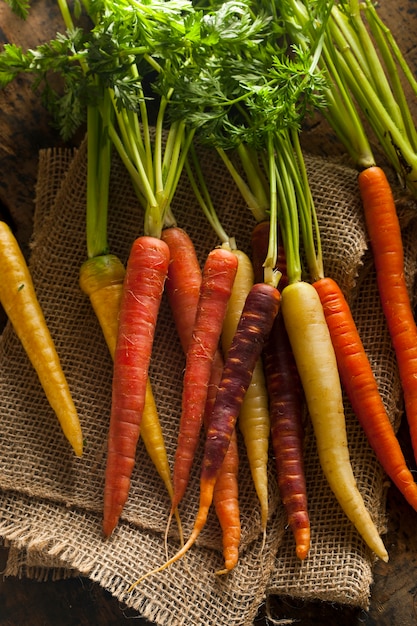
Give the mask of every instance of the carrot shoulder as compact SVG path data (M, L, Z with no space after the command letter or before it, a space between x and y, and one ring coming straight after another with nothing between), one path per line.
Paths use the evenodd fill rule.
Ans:
M367 230L370 240L376 271L377 281L381 302L396 355L404 396L405 410L410 430L410 434L415 456L417 459L417 330L405 280L404 257L401 231L392 191L385 174L381 168L375 166L364 170L359 174L358 182L362 200Z
M120 307L117 342L114 359L112 399L105 478L103 532L107 537L114 530L128 496L131 476L134 467L137 442L140 434L141 421L145 403L149 367L156 324L169 262L169 250L166 244L159 239L153 237L143 236L135 240L129 256Z
M58 419L64 434L77 456L82 456L83 440L78 415L53 341L35 291L30 272L17 241L6 223L0 221L0 266L1 270L0 291L0 301L27 355L36 371L47 398Z
M400 446L381 398L376 380L348 304L340 288L334 280L326 277L313 284L320 297L335 352L342 383L357 418L363 428L368 440L384 470L414 509L417 510L417 486L411 473L407 466Z

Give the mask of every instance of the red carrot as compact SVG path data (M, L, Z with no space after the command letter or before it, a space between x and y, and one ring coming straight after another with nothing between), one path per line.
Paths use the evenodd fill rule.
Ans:
M330 278L324 278L314 283L321 301L334 348L342 383L357 418L364 430L369 442L384 470L414 509L417 510L417 486L411 473L407 466L400 446L378 390L378 386L347 302L339 286Z
M237 269L237 257L227 248L216 248L209 253L204 267L200 294L191 341L188 348L183 384L182 408L177 448L175 458L173 476L174 490L173 511L178 505L186 490L202 426L208 387L214 355L217 349L227 306Z
M154 334L163 288L169 265L169 248L163 241L155 237L143 236L134 241L128 261L120 310L118 335L114 363L112 394L112 407L109 430L107 463L105 477L103 531L106 537L114 530L128 496L131 474L134 466L136 447L140 432L140 424L145 401L146 388Z
M277 289L265 283L254 284L249 293L234 337L227 356L207 434L200 478L200 492L199 507L192 531L188 540L178 552L161 566L147 573L130 586L130 590L147 577L163 570L184 556L195 542L206 523L209 510L213 500L214 488L228 448L245 393L251 381L254 368L279 309L280 295Z
M263 359L269 399L271 430L271 441L275 459L279 491L296 544L296 553L299 559L306 558L310 544L310 526L303 455L304 430L302 420L303 404L303 391L291 347L280 311L275 319L270 335L263 350ZM252 231L252 253L255 275L259 281L263 281L263 270L262 265L267 252L270 222L261 222ZM283 288L288 284L284 247L278 245L277 267L281 274L280 284Z
M310 526L303 456L304 429L302 424L303 398L303 390L282 316L278 314L263 353L265 371L270 401L271 439L274 454L280 495L288 516L288 523L294 535L297 557L303 560L307 556L310 545Z
M364 170L359 174L358 181L363 205L367 231L370 239L376 271L377 281L381 302L396 355L404 396L405 406L415 458L417 459L417 330L405 279L404 258L401 231L392 191L384 172L381 168L374 166Z

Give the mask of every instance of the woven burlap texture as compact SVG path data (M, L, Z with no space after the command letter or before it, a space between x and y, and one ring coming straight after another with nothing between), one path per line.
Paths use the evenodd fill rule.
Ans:
M77 150L41 151L30 267L38 295L53 336L79 412L86 443L83 458L74 458L11 326L5 327L0 344L1 435L0 440L0 537L11 547L5 575L23 575L41 579L83 575L98 583L123 602L157 624L167 626L251 625L261 604L272 594L368 607L373 558L331 494L318 464L313 433L307 421L305 459L312 532L311 552L305 562L298 562L277 489L272 455L270 465L270 515L266 543L262 548L259 509L243 445L240 438L240 492L242 542L239 565L227 577L217 578L214 573L222 565L221 534L213 512L198 542L183 561L152 577L128 594L128 586L144 573L165 562L164 535L170 501L140 441L130 494L119 526L109 540L102 539L101 517L107 429L110 411L112 363L90 304L78 285L79 268L86 257L85 231L86 153L85 143ZM336 278L348 297L392 420L398 426L403 407L395 360L379 304L371 258L369 254L354 170L333 161L306 155L306 161L321 226L326 273ZM162 302L150 372L171 465L175 451L184 360L166 299ZM142 233L143 214L123 166L115 156L110 187L109 241L112 252L126 262L133 239ZM385 529L386 479L346 401L346 416L352 463L358 485L381 533ZM254 222L216 155L203 150L202 162L219 216L229 234L235 236L240 247L250 253L250 235ZM181 180L173 207L178 222L193 238L201 264L218 241L200 213L185 175ZM191 528L197 505L200 450L180 513L186 536ZM411 209L402 211L410 288L415 277L415 220ZM168 551L173 554L179 544L173 525Z

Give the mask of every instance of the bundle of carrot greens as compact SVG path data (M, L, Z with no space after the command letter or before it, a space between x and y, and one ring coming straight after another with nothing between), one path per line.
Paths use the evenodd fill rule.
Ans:
M112 358L111 409L106 427L107 453L99 500L103 513L102 529L93 529L100 541L115 541L126 519L137 463L137 447L141 437L169 495L164 543L181 541L173 556L143 572L129 590L183 557L199 539L214 507L222 530L224 566L217 571L232 576L242 555L239 464L246 458L259 506L260 555L267 548L269 527L274 523L271 496L271 444L276 481L300 562L307 562L316 532L309 516L309 487L304 465L305 430L312 426L317 454L324 477L341 508L371 553L384 560L389 559L376 523L356 480L351 460L344 393L387 475L417 510L417 486L403 456L348 301L330 271L322 248L324 211L318 211L301 142L304 125L311 114L325 115L359 170L359 186L382 301L402 377L407 417L414 424L414 353L417 337L404 275L401 236L396 209L382 170L377 168L359 109L365 114L390 163L414 194L415 129L404 98L394 58L408 78L407 65L369 0L364 9L389 73L385 82L376 50L361 20L358 2L285 0L279 3L243 0L220 2L101 0L80 5L91 21L91 30L79 27L65 2L60 4L66 32L28 52L9 43L0 54L0 85L4 86L24 71L34 74L64 138L86 121L87 155L85 234L87 253L76 282L90 299ZM155 342L164 332L159 316L167 297L181 350L180 403L164 410L174 424L168 434L158 417L158 399L151 390L161 374L155 367ZM116 159L128 178L135 201L135 226L124 236L129 243L128 255L114 254L107 226L120 215L110 200L112 167ZM224 177L239 196L240 208L215 207L202 153L218 156ZM186 177L197 208L187 216L181 209L181 186ZM182 532L184 509L190 533L184 544ZM51 73L63 79L63 92L49 80ZM177 518L178 534L168 531L173 514ZM25 16L28 4L11 5ZM191 492L199 473L199 495ZM409 348L406 360L403 340L407 335ZM407 330L398 324L406 314ZM388 226L381 229L382 210Z

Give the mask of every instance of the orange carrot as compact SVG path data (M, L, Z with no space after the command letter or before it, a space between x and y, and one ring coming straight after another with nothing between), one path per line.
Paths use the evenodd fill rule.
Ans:
M304 402L302 386L281 312L279 312L275 320L263 352L264 367L268 390L271 428L271 441L274 454L280 495L287 514L288 523L294 535L297 556L302 560L306 558L310 545L310 525L303 455L304 430L302 420L302 414ZM263 281L263 263L267 253L269 232L269 222L261 222L252 231L252 255L255 275L258 281ZM278 245L277 267L281 274L280 285L284 288L288 283L284 247Z
M373 166L362 171L357 177L363 205L367 230L370 240L376 271L377 281L381 302L396 355L404 396L405 406L415 458L417 459L417 330L405 280L404 257L400 226L392 192L384 171L380 167Z
M165 289L185 355L192 340L193 331L198 305L202 275L193 243L189 236L184 230L177 227L171 227L162 231L162 238L170 248L170 262ZM214 490L214 502L217 516L222 529L223 541L223 549L226 571L232 569L237 564L240 539L240 523L237 476L239 462L236 433L234 432ZM207 393L203 421L207 430L210 419L223 369L223 359L219 350L215 351Z
M105 478L103 531L106 536L110 535L117 524L129 492L131 475L134 466L136 447L140 432L142 413L144 408L149 366L156 322L169 263L169 247L157 237L143 236L134 241L128 260L120 309L118 334L114 362L112 393L112 405L108 441L108 451Z
M123 286L125 275L125 268L121 261L113 254L104 254L86 260L81 266L79 280L81 289L89 298L107 344L112 360L115 354L118 334L118 322L120 305L123 293ZM170 469L164 439L151 384L148 377L146 389L145 404L142 416L140 434L147 451L157 471L164 483L171 499L173 495L173 489ZM177 509L175 515L181 537L182 535L181 524Z
M381 398L373 372L347 302L340 288L333 279L327 277L315 282L313 285L319 294L335 351L338 367L342 382L354 412L365 432L369 442L384 470L414 509L417 510L417 486L411 473L407 466L400 446Z
M200 294L191 341L188 347L183 385L182 407L177 448L175 457L173 474L174 492L173 509L180 503L186 490L202 426L208 387L214 355L217 349L227 306L237 269L237 257L227 248L216 248L209 253L204 266Z
M83 442L82 432L76 408L73 401L67 380L64 374L59 357L37 297L30 272L17 241L8 225L0 220L0 266L1 270L0 291L0 301L30 361L36 372L49 403L56 415L66 438L77 456L82 456Z
M254 368L279 309L280 295L277 289L265 283L254 285L249 293L234 337L227 356L206 438L200 480L200 491L199 506L193 528L188 540L178 552L161 566L147 573L130 586L129 591L149 576L162 571L185 555L195 542L206 523L209 510L213 501L215 485L228 448L245 393L251 381Z

